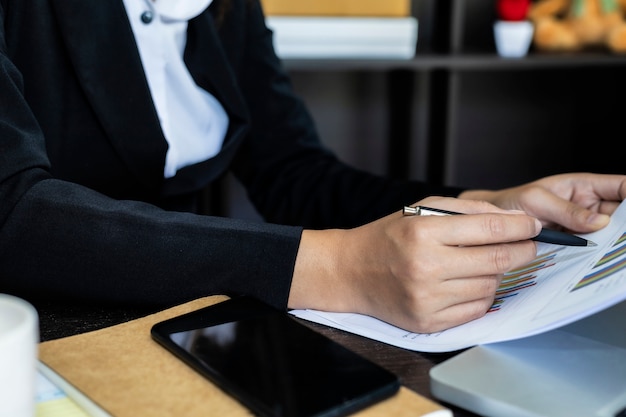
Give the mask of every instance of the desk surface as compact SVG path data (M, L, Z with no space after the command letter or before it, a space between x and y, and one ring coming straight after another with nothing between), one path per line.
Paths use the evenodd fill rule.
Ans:
M304 321L300 321L306 325L393 372L399 377L403 385L426 397L434 399L430 393L428 373L431 367L450 357L453 354L428 354L410 351L365 338L333 328ZM40 326L41 342L82 333L114 325L150 314L163 309L102 305L83 305L64 303L40 302L33 302L40 315ZM447 404L444 404L453 411L455 417L473 417L477 415Z

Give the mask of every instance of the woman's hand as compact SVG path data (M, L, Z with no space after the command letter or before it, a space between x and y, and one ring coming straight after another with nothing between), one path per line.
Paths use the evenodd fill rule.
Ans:
M488 201L501 208L508 209L522 210L532 216L539 218L546 227L557 228L557 226L576 233L586 233L598 230L607 225L609 221L609 217L626 196L626 176L620 175L578 173L549 176L527 184L498 191L476 190L467 191L461 194L459 198Z
M521 212L507 212L485 202L443 198L427 198L419 204L468 214L460 216L403 216L400 211L371 223L351 230L304 231L298 255L288 304L290 308L311 308L329 311L355 312L373 316L410 331L428 333L450 328L483 316L492 304L496 290L505 272L531 261L536 255L536 244L529 240L540 232L541 226L538 220Z

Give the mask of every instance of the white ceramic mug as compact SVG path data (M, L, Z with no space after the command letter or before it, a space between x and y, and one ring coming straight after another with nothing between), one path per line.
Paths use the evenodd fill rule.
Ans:
M0 294L0 417L35 417L36 376L39 333L38 315L34 307L24 300L17 297L5 294Z

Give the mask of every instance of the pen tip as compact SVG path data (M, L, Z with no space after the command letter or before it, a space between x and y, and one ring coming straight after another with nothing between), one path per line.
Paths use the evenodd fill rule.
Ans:
M589 247L593 247L598 245L595 242L591 241L588 240L587 242L587 246Z

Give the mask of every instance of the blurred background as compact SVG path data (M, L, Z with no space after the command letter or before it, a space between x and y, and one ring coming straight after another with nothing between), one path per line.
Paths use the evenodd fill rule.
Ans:
M320 18L320 25L326 20L372 18L414 20L417 36L412 56L368 56L367 53L324 56L323 50L306 56L285 52L282 56L296 90L308 105L324 144L335 150L342 159L358 168L395 177L425 180L466 187L495 188L507 187L548 175L568 171L589 171L626 174L623 156L625 109L619 98L626 90L626 56L598 48L573 52L542 52L531 46L527 55L519 58L502 58L497 54L492 24L498 19L494 0L334 0L326 5L320 0L262 0L269 22L275 17L302 19ZM230 216L252 219L259 219L237 182L230 177L221 192L225 198L223 210ZM384 37L384 25L377 33L373 26L362 35ZM281 34L281 25L275 27L276 40ZM328 36L329 31L320 26L320 32ZM300 10L293 10L294 4L302 6ZM326 12L318 7L330 7Z

